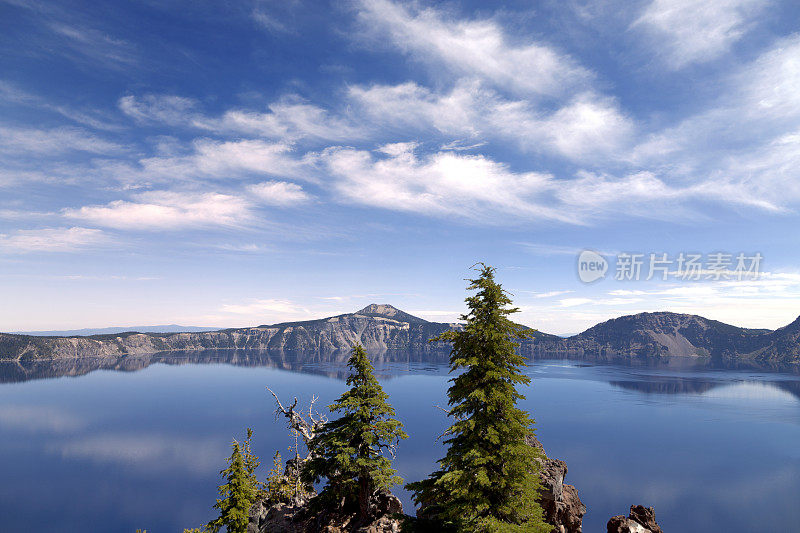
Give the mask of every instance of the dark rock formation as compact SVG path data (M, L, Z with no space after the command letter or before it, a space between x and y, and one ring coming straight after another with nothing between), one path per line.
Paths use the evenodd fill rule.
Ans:
M652 507L646 508L640 505L633 505L627 518L622 515L612 517L607 524L607 533L663 533L661 527L656 523L654 510Z
M325 510L316 513L312 512L306 502L269 505L263 499L251 506L248 533L396 533L401 531L403 506L400 500L389 492L379 491L374 494L370 504L370 522L365 524L357 522L357 512L346 512L331 510Z
M527 440L528 444L541 450L543 456L540 471L541 488L539 502L544 511L545 521L555 526L555 533L582 533L582 518L586 512L586 508L580 499L574 486L563 483L567 472L567 464L563 461L547 457L542 444L535 437L531 437Z

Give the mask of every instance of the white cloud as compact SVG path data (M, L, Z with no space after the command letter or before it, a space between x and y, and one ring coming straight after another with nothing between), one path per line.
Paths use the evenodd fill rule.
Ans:
M549 298L562 295L567 294L574 292L570 290L558 290L556 291L552 291L541 293L533 293L531 297L539 299L545 298Z
M6 253L49 252L69 252L109 244L111 241L110 237L101 230L81 227L72 227L70 228L50 228L30 230L18 230L11 234L0 234L0 251Z
M449 93L436 93L410 82L392 86L374 85L368 88L355 86L350 88L350 97L360 105L372 120L379 124L408 127L424 131L432 128L446 135L509 140L524 150L557 154L576 160L590 159L599 156L618 157L618 152L628 145L635 129L633 123L619 108L614 100L586 92L567 99L563 106L551 111L539 109L528 101L503 99L494 91L484 88L475 80L460 80Z
M241 227L251 223L257 218L248 199L235 195L210 192L205 193L164 191L153 191L135 195L133 201L116 200L105 205L85 206L75 209L65 209L62 214L69 218L78 219L102 226L121 229L150 230L171 230L212 226Z
M346 140L364 138L364 126L357 126L345 117L334 114L325 109L307 102L296 96L288 95L268 105L268 111L248 109L231 109L218 116L211 116L202 112L196 100L182 96L149 94L141 96L128 95L119 99L118 106L122 112L141 123L162 123L169 126L183 126L207 131L215 134L260 137L279 140L284 143L306 138L321 140Z
M349 96L357 102L370 119L386 125L398 125L417 128L433 128L446 134L463 135L476 135L480 130L482 121L479 113L484 110L489 111L494 107L494 95L489 91L483 90L478 82L462 80L448 94L438 94L413 82L408 82L396 85L353 86L349 88Z
M627 204L630 213L645 214L645 210L653 209L653 203L676 199L690 194L689 190L672 188L649 172L642 172L618 178L584 172L580 172L577 179L571 180L562 180L556 194L566 205L585 208L594 213L607 209L613 209L622 204Z
M513 223L521 219L552 219L575 223L575 217L554 208L545 196L551 187L552 178L548 175L533 172L514 173L505 166L485 157L446 152L435 153L422 158L416 157L414 143L396 143L380 148L386 157L375 157L370 152L348 148L336 148L325 150L319 157L334 179L333 187L345 200L383 208L442 216L453 216L493 224Z
M298 185L294 183L275 181L269 181L256 184L249 186L248 190L262 203L269 205L284 206L288 206L306 202L310 200L310 196Z
M567 298L559 300L559 305L562 307L573 307L588 304L593 302L593 300L589 298L579 298Z
M285 97L279 101L269 105L269 112L261 112L250 110L229 110L218 118L197 115L193 120L193 126L222 134L244 134L291 141L306 137L314 139L331 140L346 140L363 138L365 134L361 127L357 126L345 118L331 114L325 109L305 102L295 97Z
M198 178L211 179L230 179L269 175L274 176L304 177L308 175L302 160L293 154L291 144L251 139L224 141L219 141L208 139L197 139L192 144L192 152L186 155L176 154L146 158L139 161L140 168L128 168L117 176L129 181L144 183L155 181L171 181L180 180L193 181Z
M559 95L567 87L582 83L592 75L566 55L545 44L531 41L523 44L514 44L501 26L492 20L470 20L456 19L434 9L411 9L406 5L385 0L360 0L358 7L358 18L363 28L382 42L388 37L397 47L424 62L446 67L459 74L478 76L502 87L526 94Z
M716 58L727 52L733 43L740 39L751 26L752 15L768 5L768 0L653 0L634 23L633 27L641 26L653 36L653 47L658 55L660 49L666 51L666 60L671 67L677 69L693 63L702 63Z
M80 128L66 127L47 129L40 129L0 126L0 153L17 154L34 154L41 156L61 155L73 151L103 154L110 154L119 152L123 149L117 144L98 137Z

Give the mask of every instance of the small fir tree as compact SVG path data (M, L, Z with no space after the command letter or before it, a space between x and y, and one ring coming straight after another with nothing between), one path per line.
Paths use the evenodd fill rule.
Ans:
M529 414L517 407L517 402L524 398L517 390L517 385L527 385L531 380L520 371L525 359L514 351L518 344L513 340L527 336L525 331L507 318L519 309L509 307L512 301L494 278L494 269L481 263L477 279L471 280L468 289L478 292L465 300L470 311L461 317L466 323L462 330L445 332L434 340L452 341L450 361L452 372L463 371L452 379L448 393L449 415L456 419L445 434L448 450L444 458L439 461L440 469L425 480L408 485L417 503L426 505L440 529L468 532L545 532L553 529L543 519L542 510L537 501L540 485L538 473L538 450L526 444L526 437L534 435L534 423Z
M311 455L303 474L306 481L315 483L327 478L327 483L318 498L327 505L335 505L341 508L351 508L358 504L359 518L364 523L369 516L369 498L376 490L387 489L403 482L392 467L390 458L386 456L386 451L392 458L399 440L407 438L400 422L394 419L395 409L387 402L388 397L373 374L373 367L361 345L356 345L352 350L348 365L351 372L346 382L351 388L328 408L333 412L342 414L341 418L325 423L309 444Z
M255 477L255 468L258 464L258 459L250 454L249 447L249 440L251 433L248 429L248 438L245 442L245 453L242 452L242 445L235 439L232 444L232 453L228 460L228 467L219 473L227 480L218 490L221 497L217 501L213 508L220 510L220 516L207 524L206 529L216 533L224 526L228 533L246 533L250 508L256 499L259 487Z
M257 470L261 464L258 456L252 453L251 441L253 433L252 428L246 428L246 437L241 446L241 451L243 458L246 471L258 492L264 490L264 484L257 481Z

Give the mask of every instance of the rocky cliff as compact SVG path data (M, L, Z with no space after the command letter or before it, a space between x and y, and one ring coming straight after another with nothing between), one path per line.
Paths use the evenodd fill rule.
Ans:
M373 353L389 350L407 350L419 353L439 351L448 347L442 343L428 343L429 339L460 325L426 321L388 305L372 304L357 312L316 320L205 332L161 333L127 333L89 336L47 337L0 333L0 359L17 360L108 357L178 351L223 350L253 350L286 352L345 353L357 342ZM523 341L519 351L529 356L559 356L591 359L664 360L672 358L693 358L728 364L741 364L755 366L800 366L800 319L776 331L741 328L693 315L659 312L626 316L604 322L567 339L531 330L531 339Z

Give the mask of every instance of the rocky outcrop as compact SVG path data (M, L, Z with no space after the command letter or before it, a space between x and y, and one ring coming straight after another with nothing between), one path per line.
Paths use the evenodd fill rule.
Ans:
M662 529L657 523L655 519L655 513L652 507L646 508L640 505L632 505L628 517L621 515L612 517L607 524L607 533L663 533Z
M555 526L554 533L582 533L582 518L586 512L586 508L579 498L575 487L564 483L567 472L567 464L563 461L547 457L542 444L535 437L531 436L526 441L529 445L541 450L540 471L540 478L541 486L539 502L544 511L545 521Z
M293 503L278 503L270 506L265 500L258 501L251 507L248 528L248 533L396 533L402 530L403 507L399 499L385 490L374 493L370 507L370 519L368 523L359 523L357 514L332 510L324 510L320 512L313 512L307 502Z

